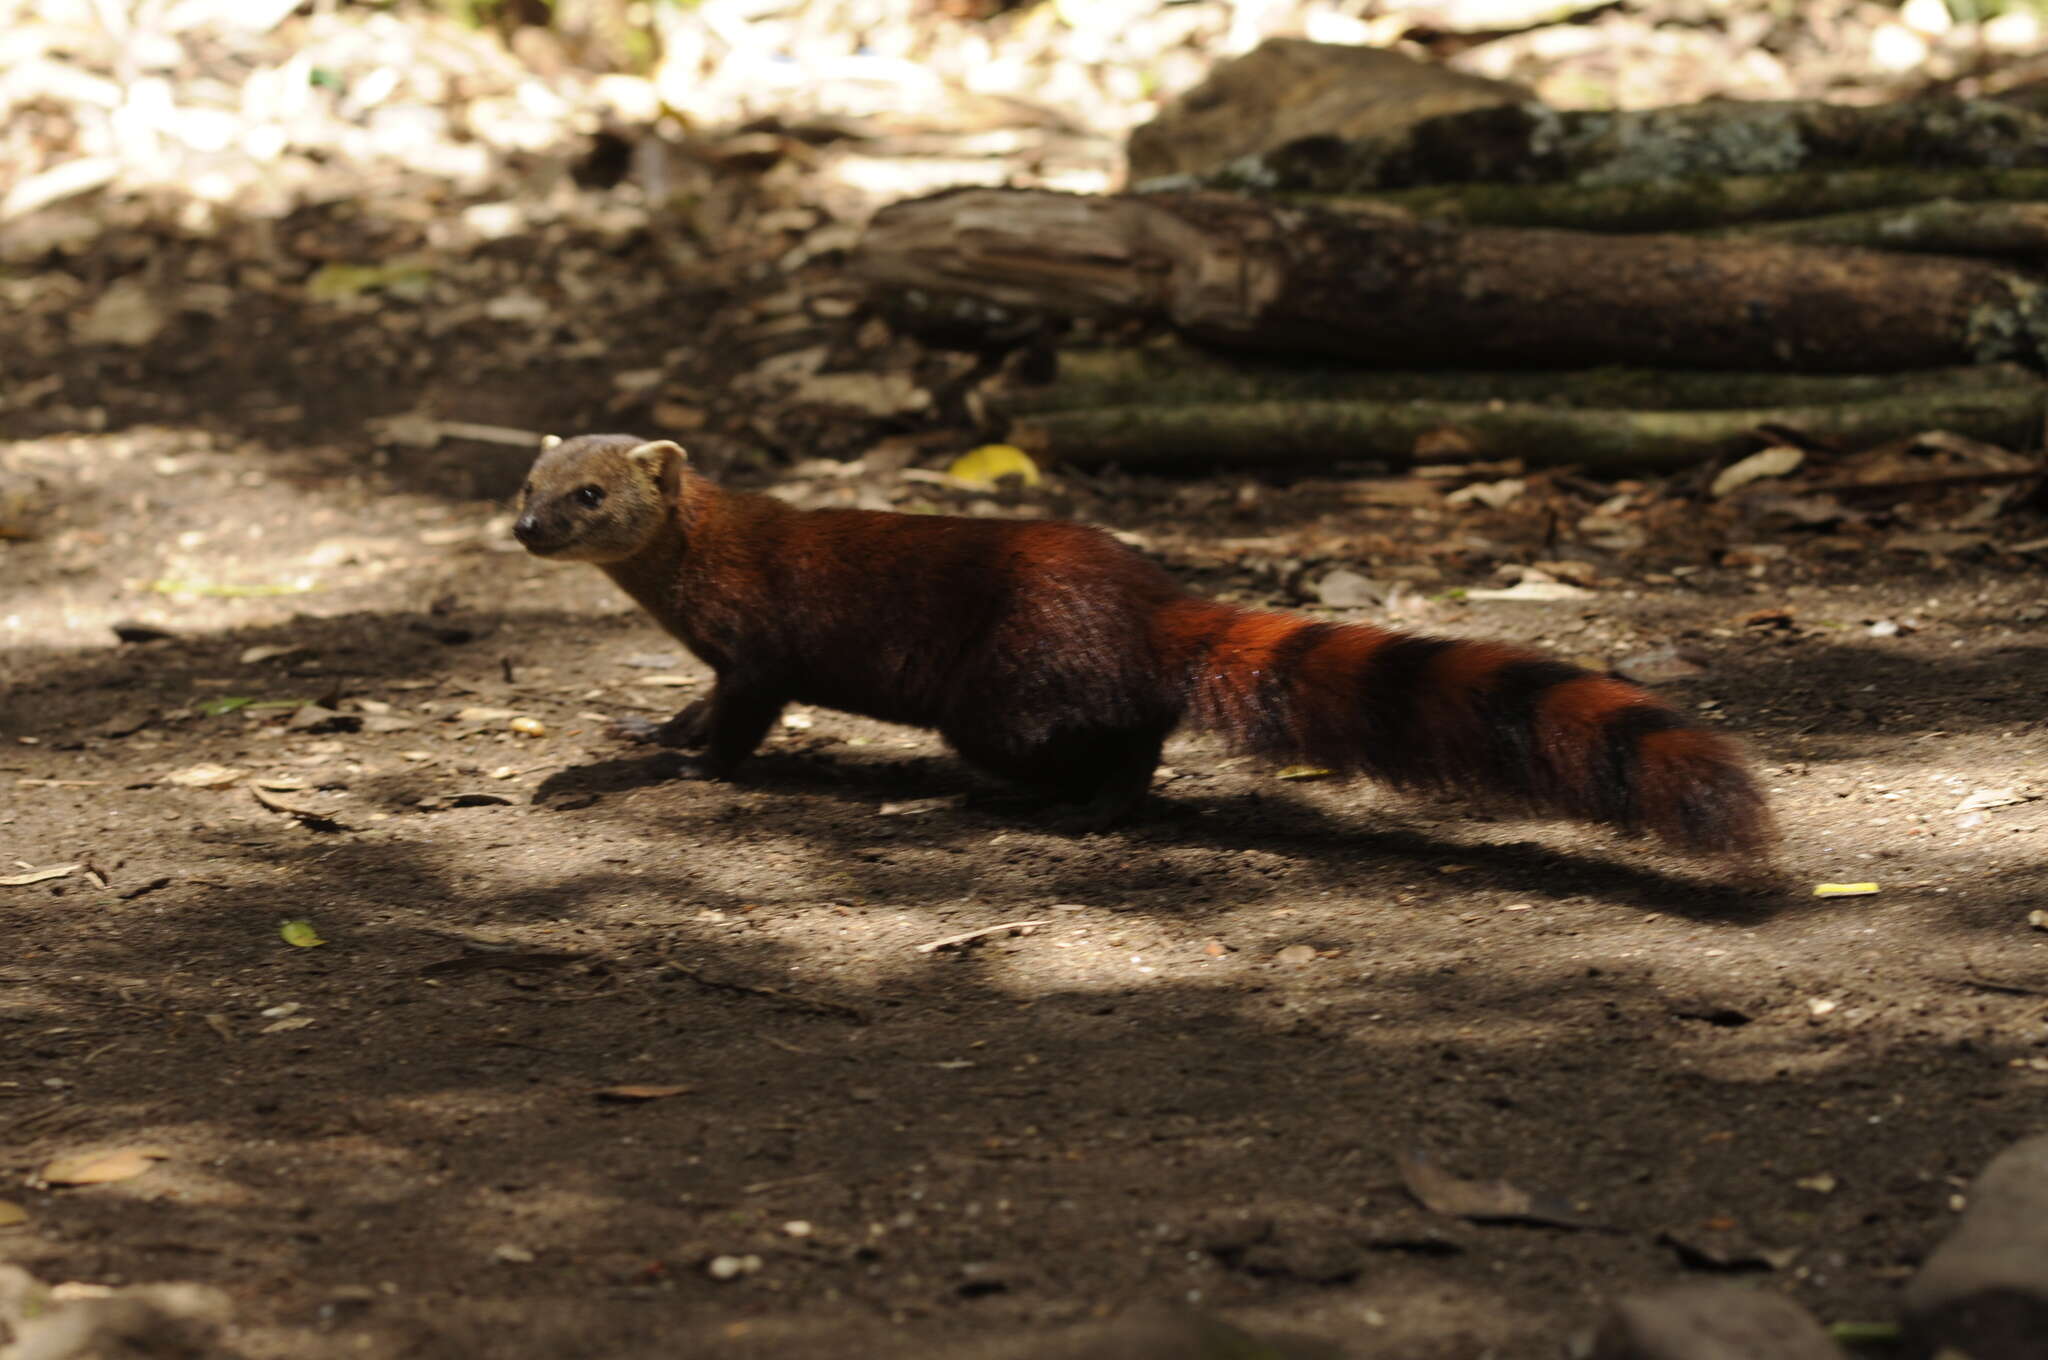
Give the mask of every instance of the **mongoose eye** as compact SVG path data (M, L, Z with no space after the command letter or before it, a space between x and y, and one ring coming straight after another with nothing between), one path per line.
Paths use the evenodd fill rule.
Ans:
M573 498L578 504L588 507L595 507L602 503L606 494L603 488L594 484L582 487L573 493Z

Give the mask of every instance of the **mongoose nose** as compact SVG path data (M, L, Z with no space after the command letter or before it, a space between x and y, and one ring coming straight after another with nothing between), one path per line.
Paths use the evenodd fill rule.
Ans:
M521 543L529 542L539 534L539 523L535 515L527 514L518 518L513 525L513 534Z

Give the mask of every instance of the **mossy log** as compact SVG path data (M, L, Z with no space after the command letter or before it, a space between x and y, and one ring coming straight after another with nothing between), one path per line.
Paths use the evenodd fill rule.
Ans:
M1570 464L1610 471L1679 468L1716 456L1754 450L1761 427L1785 427L1857 448L1938 428L1996 443L2017 444L2036 436L2048 411L2048 388L2032 380L2021 386L1950 392L1925 392L1824 405L1708 410L1631 410L1545 406L1527 402L1317 400L1130 405L1040 412L1018 420L1010 438L1057 461L1141 465L1232 463L1273 467L1323 467L1347 461L1411 461L1420 441L1451 436L1469 457L1484 459L1518 457L1539 465Z
M1233 348L1327 355L1381 366L1566 367L1622 363L1713 369L1873 372L2007 361L2040 366L2048 352L2048 300L2039 284L1984 262L1790 244L1668 235L1624 238L1552 230L1465 229L1338 214L1214 194L1087 197L1039 191L970 189L894 204L877 214L849 266L882 305L903 320L936 319L997 334L1023 316L1166 322L1188 338Z
M1148 343L1109 347L1064 347L1056 353L1056 374L1050 382L1019 384L988 393L994 410L1010 416L1110 406L1325 401L1484 403L1499 401L1549 406L1664 411L1705 411L1748 408L1844 406L1877 398L2030 387L2040 381L2026 369L2009 363L1881 374L1815 374L1726 372L1619 367L1558 371L1366 370L1328 362L1231 354L1163 338Z
M1942 170L1885 165L1874 168L1692 178L1610 184L1480 182L1434 185L1362 194L1287 195L1281 201L1345 214L1385 217L1392 214L1457 225L1541 227L1620 233L1692 230L1909 207L1940 200L1968 203L2007 201L2019 203L2048 199L2048 169Z
M1749 223L1714 230L1714 236L1958 255L2009 256L2024 259L2048 256L2048 202L1966 202L1952 198L1892 208L1827 214L1778 222Z
M1471 182L1550 183L1586 189L1739 176L1784 176L1861 167L1942 166L1957 170L2048 169L2048 115L2008 102L1940 97L1864 106L1811 101L1715 101L1645 110L1557 110L1532 100L1445 113L1383 135L1301 137L1199 177L1199 186L1254 192L1351 193Z

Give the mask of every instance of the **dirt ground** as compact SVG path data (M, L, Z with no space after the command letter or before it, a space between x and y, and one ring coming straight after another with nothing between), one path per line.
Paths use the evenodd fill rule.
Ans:
M795 711L739 786L664 781L658 759L604 735L607 716L672 711L704 675L591 569L548 566L509 549L500 500L525 452L468 443L391 456L360 437L364 414L403 407L368 361L303 362L289 317L86 367L16 331L9 366L67 391L0 424L11 457L49 485L49 533L0 546L0 876L73 864L71 873L0 890L0 1167L26 1223L0 1230L0 1256L51 1282L203 1281L232 1298L234 1353L255 1357L1043 1354L1049 1334L1163 1300L1401 1360L1561 1356L1617 1294L1737 1270L1835 1320L1884 1320L1983 1161L2048 1118L2048 868L2043 671L2048 622L2038 558L1989 552L1946 560L1795 542L1782 555L1725 553L1735 528L1711 519L1636 556L1584 601L1461 602L1500 565L1559 556L1554 518L1351 505L1322 485L1069 478L987 513L1077 512L1123 530L1208 591L1297 603L1302 560L1414 568L1398 614L1417 628L1534 641L1600 665L1676 646L1696 673L1667 689L1754 745L1786 834L1775 887L1579 831L1324 782L1285 780L1200 742L1174 746L1150 816L1112 834L1056 835L920 735L825 711ZM609 357L494 374L459 340L393 362L458 417L607 424L607 369L659 360L654 326ZM1424 1210L1404 1188L1396 1159L1411 1154L1571 1203L1580 1226L1469 1222ZM143 1175L70 1189L42 1183L52 1158L124 1148L150 1153ZM777 478L799 499L853 494L828 472ZM1815 898L1821 882L1876 882L1875 895ZM2015 509L2002 539L2044 532Z

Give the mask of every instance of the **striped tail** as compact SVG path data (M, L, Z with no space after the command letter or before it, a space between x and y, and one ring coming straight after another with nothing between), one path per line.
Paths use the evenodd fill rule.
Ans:
M1746 761L1731 741L1704 729L1642 687L1511 645L1412 636L1367 625L1339 625L1187 598L1164 607L1155 636L1163 656L1187 676L1187 716L1191 725L1220 733L1241 750L1307 762L1397 786L1474 794L1635 834L1649 832L1678 849L1703 854L1766 852L1774 838L1770 817Z

